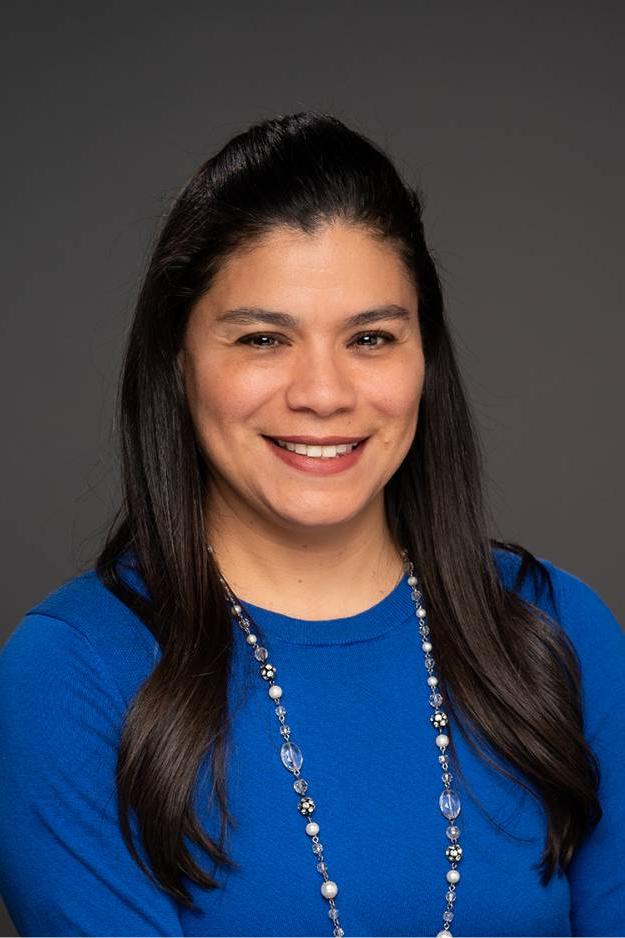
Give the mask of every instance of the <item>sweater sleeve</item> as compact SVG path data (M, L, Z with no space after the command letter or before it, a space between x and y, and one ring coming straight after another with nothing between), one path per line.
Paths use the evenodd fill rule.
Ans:
M567 871L571 895L571 926L573 936L625 936L625 870L620 855L623 786L625 778L625 633L609 608L589 586L574 575L559 571L558 602L563 622L572 637L580 658L582 671L582 698L585 737L598 758L601 776L599 796L604 815L598 825L579 846Z
M3 795L0 807L0 890L19 935L178 936L183 934L174 899L151 882L129 854L118 826L115 771L124 711L124 699L87 637L63 620L29 612L11 636L0 653L0 754ZM144 863L147 858L135 835L135 846Z

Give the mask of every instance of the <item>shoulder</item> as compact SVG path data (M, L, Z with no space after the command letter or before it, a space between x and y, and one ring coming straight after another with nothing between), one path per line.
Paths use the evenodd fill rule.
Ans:
M561 626L576 633L588 631L589 620L603 624L603 628L618 641L618 637L623 635L623 631L609 606L589 582L543 557L535 556L536 564L530 564L523 570L522 558L511 551L495 547L493 554L502 583L509 589L514 590L526 600L538 606L559 622ZM580 641L584 635L579 634Z
M157 651L155 640L143 622L101 582L93 569L65 581L29 609L11 632L0 652L0 681L15 691L18 686L29 685L36 694L37 674L44 670L49 674L62 671L66 675L74 671L74 680L86 682L89 672L89 684L97 673L101 685L106 684L116 697L127 705L141 683L156 663Z
M510 551L495 549L494 554L497 567L504 585L544 611L559 625L573 646L579 662L582 682L582 694L588 729L598 731L601 721L609 719L613 708L621 706L620 702L625 694L625 631L607 602L586 580L542 557L536 558L543 572L526 573L521 584L516 583L521 567L521 558Z

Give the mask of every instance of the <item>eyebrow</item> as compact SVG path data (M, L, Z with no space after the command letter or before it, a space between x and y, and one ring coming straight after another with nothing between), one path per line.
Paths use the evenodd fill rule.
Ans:
M215 321L248 325L260 322L285 328L297 328L299 321L297 317L285 312L268 310L261 307L239 307L222 312L216 317ZM343 322L346 328L373 323L382 320L395 320L404 321L411 320L414 314L404 307L394 304L388 304L367 309L347 317Z

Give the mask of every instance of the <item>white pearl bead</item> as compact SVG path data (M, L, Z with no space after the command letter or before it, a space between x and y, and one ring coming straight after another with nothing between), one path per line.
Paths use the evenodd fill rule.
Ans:
M417 584L417 579L414 575L410 575L407 581L410 586L416 586Z
M268 692L270 698L275 699L279 699L282 695L282 688L278 685L270 685Z
M452 938L452 933L447 930L443 930L438 933L437 934L436 938Z
M427 679L427 683L430 687L434 687L437 686L438 682L438 678L434 676L429 676Z
M452 869L447 872L446 877L447 881L451 884L455 884L459 882L460 878L460 874L458 870Z
M242 607L238 604L234 604L233 607L234 612L238 614L239 613L242 611Z
M257 642L257 637L254 633L249 633L246 638L247 643L251 645L256 644Z
M338 892L338 887L336 883L330 880L326 880L321 886L321 892L324 897L328 899L334 898Z
M424 641L421 646L423 651L427 653L431 652L433 647L431 643L427 641Z
M309 822L306 826L305 830L308 835L312 837L319 833L319 825L315 822Z
M442 749L449 745L449 737L444 734L439 734L436 738L435 742L438 747Z
M426 611L423 607L419 607L416 612L417 617L421 618L425 618L426 616Z

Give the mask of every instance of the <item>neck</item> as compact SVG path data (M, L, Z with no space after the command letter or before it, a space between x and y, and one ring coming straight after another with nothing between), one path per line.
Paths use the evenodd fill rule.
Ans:
M349 530L343 529L339 538L333 531L309 532L305 535L240 524L236 517L229 516L227 525L212 525L208 539L221 574L236 597L243 601L293 617L311 620L337 618L358 614L381 600L396 586L403 574L403 563L399 549L394 543L385 524L350 524Z

